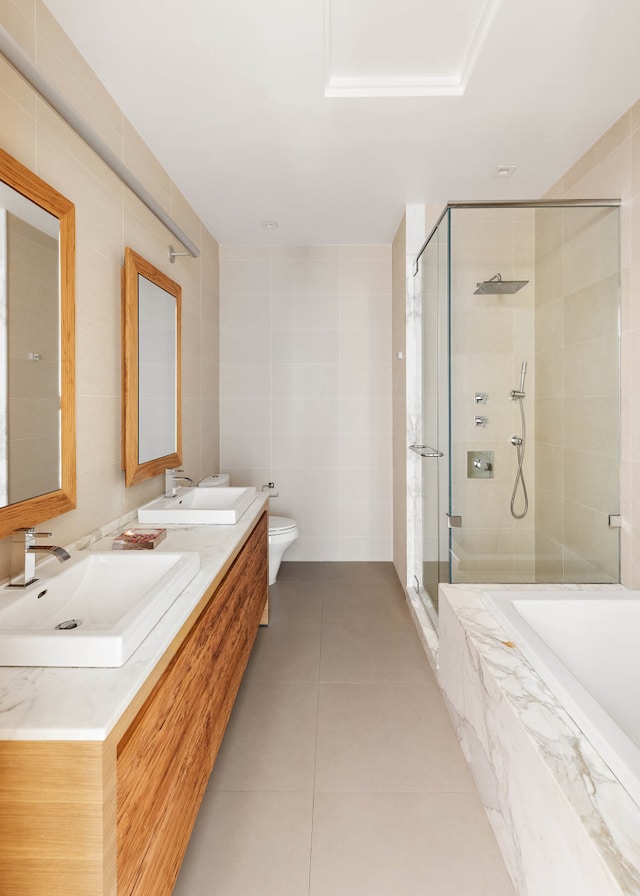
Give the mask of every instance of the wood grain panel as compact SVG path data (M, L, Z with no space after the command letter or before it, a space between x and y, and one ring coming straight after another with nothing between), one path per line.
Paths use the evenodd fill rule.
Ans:
M200 804L254 640L267 595L267 522L264 514L192 630L118 747L118 896L170 896Z
M5 896L86 896L115 893L115 820L108 762L104 743L64 742L0 742L0 892Z

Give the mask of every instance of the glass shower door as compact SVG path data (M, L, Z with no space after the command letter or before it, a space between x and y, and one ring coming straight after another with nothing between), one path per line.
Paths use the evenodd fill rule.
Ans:
M449 436L448 411L448 280L449 215L446 215L420 257L418 270L421 278L420 383L419 381L422 444L414 447L421 456L421 488L419 542L416 546L416 575L419 580L419 590L428 611L435 617L438 609L438 584L449 581L449 536L446 519L449 501L448 472Z
M450 442L451 508L461 525L451 529L451 581L511 583L619 582L620 533L614 522L619 510L619 209L615 206L505 206L450 208Z

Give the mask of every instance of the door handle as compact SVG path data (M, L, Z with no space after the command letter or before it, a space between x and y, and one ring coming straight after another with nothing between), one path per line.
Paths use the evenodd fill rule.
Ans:
M462 517L459 515L454 515L447 513L447 522L448 528L462 528Z
M443 452L438 451L438 450L426 445L410 445L409 448L411 450L422 457L437 458L443 457Z

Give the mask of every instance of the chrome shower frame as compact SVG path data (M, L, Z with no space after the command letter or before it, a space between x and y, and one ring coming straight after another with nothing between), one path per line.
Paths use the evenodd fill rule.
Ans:
M428 244L438 229L443 220L450 210L459 209L486 209L497 208L501 209L512 208L512 209L586 207L611 207L620 208L622 200L611 198L605 199L542 200L484 201L475 200L471 201L453 201L446 204L443 210L425 239L416 256L413 269L414 277L419 271L419 261Z
M410 269L414 275L420 275L427 256L431 259L432 253L431 246L427 255L423 258L425 251L434 238L439 239L438 234L443 234L441 241L445 246L447 257L442 263L451 264L452 245L451 226L451 212L459 209L480 210L494 209L498 210L515 209L527 210L546 209L597 209L610 210L619 209L621 205L621 200L616 198L607 198L589 199L575 200L558 199L540 200L492 201L479 200L450 202L443 206L437 220L431 225L426 237L421 244ZM460 512L455 507L454 495L452 490L451 469L452 460L451 455L446 453L447 438L451 442L452 435L451 428L451 394L448 399L449 409L448 436L443 437L443 444L439 447L445 447L445 456L438 462L449 472L442 475L448 478L449 503L446 524L448 531L440 529L439 537L444 549L447 542L450 550L448 563L449 573L448 579L444 570L444 552L438 555L443 566L443 576L438 581L456 581L452 576L452 558L456 561L455 551L460 540L459 530L453 526L460 526L464 531L465 527L463 517L459 516L454 517L449 515ZM416 591L430 616L437 616L437 599L433 602L433 596L427 591L423 593L422 581L418 582L420 567L420 555L416 554L415 558L411 554L408 570ZM518 467L522 468L524 464L522 451L527 434L525 430L525 423L523 419L522 435L519 434L511 438L509 447L514 446L520 461L514 469L512 475L516 477L515 486L518 490L514 499L518 507L514 516L516 520L522 518L518 515L522 510L525 502L519 503L517 496L520 492L520 488L526 484L517 477ZM507 394L513 401L517 401L519 411L524 412L523 404L526 397L521 375L520 388L509 389L507 384ZM414 516L408 513L408 523L415 543L416 541L415 531L421 538L422 526L422 515L418 517L417 529ZM446 345L447 338L439 340L448 357L447 363L451 374L451 344ZM471 391L475 404L486 402L486 396L485 392ZM430 507L421 510L421 514L425 514L430 521L429 525L433 532L433 520ZM451 326L452 306L450 301L447 312L449 319L449 334ZM485 272L478 270L478 274L488 275L494 272L490 270ZM437 515L442 513L442 507L438 506L435 511ZM507 502L505 510L509 515L509 506ZM425 465L434 463L434 461L424 461ZM413 413L414 404L408 405ZM477 384L480 389L485 384ZM481 579L473 579L473 581L484 581ZM499 268L499 262L493 269ZM426 495L432 501L433 496ZM423 503L426 498L422 495ZM446 422L443 427L448 428ZM515 523L516 527L522 524ZM524 526L529 526L528 521ZM501 303L504 299L498 299ZM411 402L415 399L411 396ZM533 413L533 407L529 412Z

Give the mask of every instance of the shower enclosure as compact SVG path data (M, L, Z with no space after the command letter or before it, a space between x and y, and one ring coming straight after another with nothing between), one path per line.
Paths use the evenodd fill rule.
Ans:
M454 203L448 206L418 256L415 271L417 369L412 452L414 495L414 542L409 576L433 617L437 611L438 582L535 583L606 583L619 581L619 201L581 201L577 203Z

